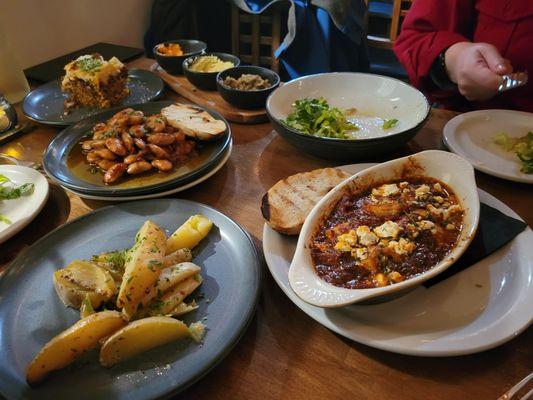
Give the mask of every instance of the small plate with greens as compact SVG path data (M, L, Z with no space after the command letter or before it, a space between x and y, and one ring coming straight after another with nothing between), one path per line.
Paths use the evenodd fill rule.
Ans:
M45 177L40 173L34 169L22 166L10 165L0 165L0 243L2 243L14 235L26 226L36 217L43 207L48 197L49 189L49 184Z
M268 98L266 108L269 118L277 132L293 145L315 156L333 159L360 159L373 157L392 152L414 137L429 115L429 104L421 92L404 82L391 78L372 74L339 72L306 76L289 82L277 88Z
M444 129L444 141L450 150L471 162L475 168L490 175L513 181L533 184L533 113L508 110L480 110L459 115L448 122Z

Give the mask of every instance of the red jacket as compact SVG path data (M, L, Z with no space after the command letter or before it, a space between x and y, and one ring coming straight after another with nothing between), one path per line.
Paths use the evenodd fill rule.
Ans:
M403 24L401 33L398 37L394 49L396 54L408 73L412 84L424 91L431 99L447 107L461 110L489 108L506 108L533 112L533 0L415 0ZM515 71L527 70L530 75L529 83L525 86L498 95L489 101L483 102L469 102L457 92L440 92L429 77L430 68L440 52L455 43L464 41L481 42L489 43L495 46L503 56L511 61Z

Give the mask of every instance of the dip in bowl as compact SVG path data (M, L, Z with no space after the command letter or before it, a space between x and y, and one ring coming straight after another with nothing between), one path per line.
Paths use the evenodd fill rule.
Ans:
M365 170L349 178L331 191L314 207L304 223L289 272L289 281L296 294L306 302L321 307L339 307L355 303L385 302L406 293L426 280L442 272L455 262L466 249L475 235L479 217L479 200L472 166L459 156L441 151L426 151L411 156L387 162Z

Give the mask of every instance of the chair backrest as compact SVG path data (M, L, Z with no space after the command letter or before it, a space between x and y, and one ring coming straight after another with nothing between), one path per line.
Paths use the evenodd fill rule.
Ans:
M263 13L259 15L246 13L234 5L232 5L232 15L231 19L232 37L232 52L246 63L268 67L274 71L279 72L279 62L274 56L274 52L279 46L281 42L282 24L281 24L283 9L278 7L270 7Z
M367 34L367 41L369 46L380 48L391 49L401 29L401 25L414 0L393 0L392 5L392 9L389 17L390 23L387 36L380 36ZM365 16L365 27L368 33L368 20L373 17L368 11L370 8L372 2L377 0L365 0L367 7L367 12ZM379 17L383 19L383 16Z

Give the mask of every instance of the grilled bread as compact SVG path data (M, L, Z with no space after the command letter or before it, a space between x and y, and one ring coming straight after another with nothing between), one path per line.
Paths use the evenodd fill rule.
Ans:
M305 220L305 219L316 203L334 187L348 177L349 175L338 169L332 168L324 168L293 175L278 182L263 196L261 210L264 218L271 228L281 233L289 235L298 235Z
M160 110L162 114L170 125L181 130L188 136L201 140L210 140L217 137L226 131L226 123L222 120L216 119L205 111L192 105L182 104L173 104Z

